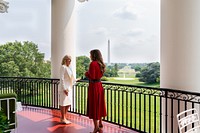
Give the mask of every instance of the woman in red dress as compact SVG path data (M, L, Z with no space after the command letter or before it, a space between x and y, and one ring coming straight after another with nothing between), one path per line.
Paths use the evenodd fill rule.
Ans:
M94 125L94 129L93 133L99 132L101 127L102 128L103 128L102 121L102 117L105 117L106 115L106 107L104 94L104 90L102 86L101 79L105 71L105 67L106 67L103 61L103 59L101 53L98 49L95 49L90 51L90 57L92 62L90 64L89 69L85 74L85 75L89 80L88 96L87 107L87 116L91 119L93 119Z

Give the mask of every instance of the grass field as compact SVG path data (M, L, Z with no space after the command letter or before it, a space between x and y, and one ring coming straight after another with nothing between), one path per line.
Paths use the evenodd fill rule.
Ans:
M156 97L152 95L137 94L135 93L118 91L112 90L107 90L105 87L105 96L107 100L107 110L108 116L105 118L109 121L120 124L128 126L139 130L139 129L144 130L148 132L154 132L159 133L160 129L160 97ZM156 87L156 88L160 86L159 84L146 84L142 82L141 82L136 78L131 77L125 78L113 77L107 79L109 80L105 82L113 83L134 85L141 86ZM85 90L88 90L83 87L79 88L77 88L77 95L76 93L77 98L76 105L77 105L77 109L81 111L81 112L85 112L86 103L87 95L83 95ZM156 123L156 127L154 127L155 125Z
M106 82L118 83L123 84L138 85L143 86L154 87L159 88L160 86L160 84L158 83L153 84L149 84L142 82L140 82L138 78L133 77L125 78L113 77L109 77L111 78L106 78L109 80Z
M138 121L138 123L134 123L134 120L131 120L129 118L128 122L128 126L130 124L129 122L133 121L132 122L132 124L136 124L137 126L134 128L139 129L139 126L140 125L142 129L146 128L146 131L151 132L149 128L149 122L154 123L155 120L153 119L155 118L154 113L153 115L154 112L159 112L160 108L159 104L160 98L158 97L149 96L147 96L145 101L148 101L149 101L149 98L151 97L151 106L148 104L150 103L146 102L145 106L144 104L144 95L141 95L142 98L140 99L139 100L137 95L133 94L132 93L133 97L137 96L136 100L136 104L138 105L132 105L132 108L134 108L134 113L136 110L136 116L133 115L133 118ZM159 88L160 86L160 84L158 83L153 84L149 84L142 82L140 82L138 78L132 77L125 78L115 77L106 78L109 80L107 82L123 84L135 85L140 86L145 86ZM156 123L157 127L156 128L156 132L159 132L160 128L159 126L160 122L160 116L158 115L156 115ZM120 118L122 118L123 116L125 123L130 114L133 110L129 108L128 111L129 109L128 113L129 115L125 117L120 113ZM150 107L152 108L151 115L152 116L154 116L154 117L150 118L151 120L147 117L147 118L144 119L144 114L146 114L148 116L150 115L149 112ZM139 115L139 106L138 108L139 103L142 103L143 105L141 105L141 114ZM110 110L109 113L110 113L114 114L114 113L118 114L118 112L114 112ZM130 97L127 99L129 99L127 104L130 105ZM139 117L141 117L141 121L140 124L139 124ZM151 125L151 129L154 129L153 125ZM109 97L108 104L111 102ZM120 103L118 103L118 106L123 105ZM156 100L156 105L154 105L154 101ZM109 106L117 106L115 105L111 104ZM144 109L144 105L146 108L144 112ZM124 108L125 113L126 112L126 108ZM113 99L112 101L115 101L116 99L115 100ZM131 102L134 103L134 102L135 101ZM129 111L132 110L131 112ZM143 124L146 123L145 125ZM108 114L110 115L112 114ZM152 132L154 132L153 130ZM126 99L126 96L125 97Z
M160 109L160 97L156 97L149 95L138 94L129 92L116 91L110 90L106 90L105 92L105 96L107 100L107 110L108 116L106 119L109 121L137 129L140 130L138 129L144 130L148 132L154 132L159 133L160 129L160 117L159 113ZM39 88L36 95L32 95L21 98L27 103L39 106L51 107L52 101L52 93L51 89L45 90L45 92L42 88L41 91ZM85 86L78 86L77 85L75 94L76 102L76 111L74 110L77 113L84 114L86 113L87 101L87 86L83 85ZM141 86L156 87L156 88L160 86L159 84L146 84L142 82L139 81L138 78L131 77L125 78L115 77L111 77L113 78L108 78L108 82L122 84L136 85Z
M107 112L108 114L107 119L110 121L117 122L120 124L140 130L141 128L142 132L145 128L145 131L159 133L160 129L160 114L159 116L160 110L160 97L156 97L148 95L139 94L123 92L113 91L111 93L110 89L109 91L105 91L105 95L107 100ZM153 123L156 123L156 130ZM116 121L115 118L119 118Z

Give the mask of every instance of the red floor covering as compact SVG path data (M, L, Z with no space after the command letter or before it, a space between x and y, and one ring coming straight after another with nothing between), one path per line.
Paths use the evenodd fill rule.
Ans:
M80 116L72 113L69 113L69 118L68 118L72 123L73 124L65 125L60 123L60 114L59 110L55 110L39 108L27 107L23 107L23 111L17 112L17 122L18 128L11 132L12 133L89 133L94 130L93 129L93 125L92 120L87 117L84 116ZM105 122L103 122L104 127L103 128L103 133L138 133L134 131L124 128L119 128L119 126Z

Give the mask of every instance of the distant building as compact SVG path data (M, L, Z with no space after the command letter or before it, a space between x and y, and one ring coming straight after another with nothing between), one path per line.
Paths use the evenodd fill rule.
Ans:
M131 69L131 66L125 66L125 67L119 70L118 73L119 77L127 78L128 77L134 77L132 76L136 74L136 73L134 69Z

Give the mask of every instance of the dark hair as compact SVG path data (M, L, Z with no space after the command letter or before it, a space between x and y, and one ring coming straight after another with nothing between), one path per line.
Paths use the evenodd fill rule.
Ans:
M97 49L92 50L90 52L92 62L93 61L97 61L100 66L100 67L101 70L104 74L106 66L104 62L103 61L103 60L101 52Z

